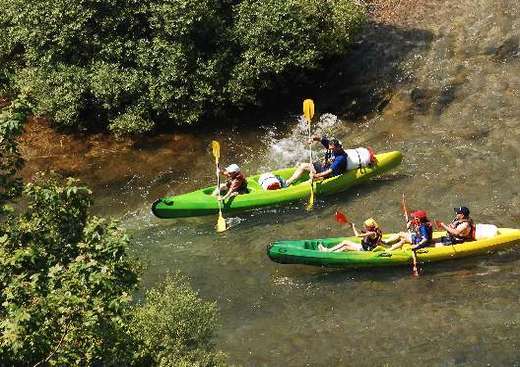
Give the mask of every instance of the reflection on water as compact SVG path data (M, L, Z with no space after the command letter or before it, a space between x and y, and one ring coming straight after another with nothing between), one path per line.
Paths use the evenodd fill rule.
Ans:
M284 266L270 262L265 253L267 243L280 239L338 236L351 232L333 221L333 212L340 206L355 223L360 223L368 216L374 216L387 232L403 228L399 204L401 193L407 194L409 209L425 208L432 218L450 220L455 206L468 205L476 221L508 227L520 227L519 161L520 151L520 98L519 9L515 1L464 0L437 8L419 26L421 33L385 26L386 38L364 41L368 48L377 43L381 54L367 53L372 60L355 60L376 69L377 61L389 61L382 70L399 70L394 92L380 113L357 124L341 121L329 115L317 124L327 132L341 138L346 146L373 146L377 151L400 150L405 154L401 168L335 197L319 197L312 213L304 211L305 202L286 207L245 213L233 218L236 227L220 236L214 233L215 217L160 220L153 217L148 208L158 196L189 191L213 183L215 173L207 146L214 137L222 142L223 164L237 162L249 173L307 159L305 126L294 117L256 129L244 127L228 128L211 135L160 136L135 149L114 151L112 155L88 160L82 177L96 189L98 213L119 216L134 235L136 252L147 257L150 265L144 276L145 286L152 286L168 271L180 270L190 275L203 297L217 300L223 318L217 346L230 354L231 361L245 366L422 365L453 366L520 365L520 250L511 248L489 256L423 266L421 278L412 278L407 268L366 271L338 271L300 266ZM364 74L340 91L339 96L359 95ZM406 57L397 69L395 54L406 48ZM328 104L340 97L331 95Z

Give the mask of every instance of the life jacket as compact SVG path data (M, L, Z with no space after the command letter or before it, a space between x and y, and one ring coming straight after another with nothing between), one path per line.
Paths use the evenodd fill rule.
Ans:
M375 231L376 235L375 238L363 237L363 238L361 242L362 246L365 251L370 251L382 243L382 230L379 228L375 228L374 233ZM363 229L362 233L366 233L365 229L364 231Z
M240 172L231 179L226 182L226 185L229 189L232 185L234 181L239 181L240 184L236 190L237 192L241 194L246 193L248 192L247 185L247 181L244 175Z
M417 243L421 241L422 235L420 230L421 226L425 226L427 230L427 243L431 243L433 238L433 228L431 222L422 222L417 225L415 225L415 231L416 235Z
M468 218L466 219L458 220L456 219L451 223L454 228L456 228L464 223L468 223L470 228L469 233L465 236L456 236L452 234L449 234L449 237L455 241L453 242L458 242L471 241L475 240L476 225L474 223L472 219Z

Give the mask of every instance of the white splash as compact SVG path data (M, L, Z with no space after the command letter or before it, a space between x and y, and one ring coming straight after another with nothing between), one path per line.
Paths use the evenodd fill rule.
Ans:
M275 169L292 166L300 162L308 160L309 148L307 143L309 135L309 126L303 116L300 116L297 123L288 136L280 139L275 139L272 135L267 139L271 139L267 152L271 168ZM319 120L312 125L312 135L317 135L334 136L341 124L341 120L333 114L328 113L320 116ZM313 149L319 149L316 144Z

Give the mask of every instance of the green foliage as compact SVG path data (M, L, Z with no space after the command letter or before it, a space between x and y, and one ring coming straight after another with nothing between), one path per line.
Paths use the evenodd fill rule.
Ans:
M28 207L22 215L12 216L4 222L0 230L0 301L2 305L0 309L0 360L7 365L33 365L38 362L50 365L91 365L95 363L110 365L127 355L126 317L130 306L132 292L137 286L137 265L127 254L128 238L115 222L89 216L88 210L92 202L91 193L86 187L79 186L76 180L69 179L63 184L54 176L44 175L38 178L37 183L27 185L24 192Z
M116 222L89 215L89 209L92 204L92 192L72 177L64 180L53 174L38 174L34 183L28 183L22 193L27 206L22 213L2 209L0 227L0 365L11 366L43 365L54 366L122 365L127 366L224 366L223 354L213 351L212 337L216 322L216 305L202 301L190 288L186 278L179 275L169 277L159 289L147 291L147 304L133 307L131 295L137 288L139 264L128 255L129 238ZM17 148L16 138L20 135L29 107L23 100L17 100L2 112L0 120L2 154L0 164L1 203L4 207L20 193L23 183L15 176L23 163Z
M239 61L234 67L229 83L232 101L236 103L254 103L258 91L296 82L304 71L317 68L320 61L346 51L353 34L357 32L363 21L363 9L350 0L325 1L321 0L243 0L236 9L236 17L237 21L233 30L235 39L239 42L241 53Z
M81 121L109 126L116 133L142 133L150 130L158 123L169 121L178 125L195 124L204 116L222 113L227 109L255 103L261 93L298 81L298 74L317 68L324 59L344 52L364 18L364 9L353 0L142 0L69 1L57 0L4 0L0 9L0 79L8 80L12 87L29 95L35 101L35 113L49 115L58 126L79 126Z
M0 111L0 219L9 209L8 202L19 196L22 190L22 183L21 178L17 176L17 172L23 165L23 160L18 150L17 139L21 135L25 121L30 110L28 103L22 99L17 99Z
M214 347L212 340L217 320L216 304L202 301L195 292L191 289L188 278L178 273L174 275L169 275L159 287L149 290L146 294L146 304L135 309L131 326L131 332L139 348L135 355L142 365L154 365L164 367L197 366L224 366L224 354L212 351Z

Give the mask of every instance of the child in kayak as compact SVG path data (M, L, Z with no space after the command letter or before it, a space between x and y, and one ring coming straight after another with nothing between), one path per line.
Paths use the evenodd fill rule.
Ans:
M468 241L473 241L475 238L475 225L473 221L469 216L470 212L467 207L462 206L458 208L454 208L456 215L455 219L451 223L447 225L442 222L438 222L438 225L443 228L447 231L447 235L441 237L441 245L450 245L462 243Z
M382 239L382 231L377 223L372 217L364 221L364 229L360 232L357 231L354 223L350 223L355 236L361 238L361 243L354 242L346 240L331 248L324 247L321 243L318 246L319 251L331 252L350 251L372 251L374 248L383 244Z
M219 172L228 178L227 182L221 184L220 188L215 190L212 195L216 195L218 200L223 201L240 194L248 193L247 185L247 181L245 175L241 173L239 166L236 164L231 164L222 171L219 167ZM224 191L226 192L224 196L220 196Z
M341 175L346 171L347 165L347 156L340 142L336 139L329 139L325 137L314 136L309 143L310 144L316 141L320 141L321 143L327 150L325 154L325 158L323 162L318 161L311 163L301 163L290 178L286 182L287 187L290 185L296 180L301 177L304 172L309 172L309 176L314 179L319 178L324 178Z
M409 231L399 233L399 241L391 246L390 250L394 250L402 247L406 243L412 244L412 250L415 250L432 245L432 237L433 231L432 226L427 217L427 213L422 210L418 210L411 213L412 218L407 225ZM387 243L393 241L388 239Z

